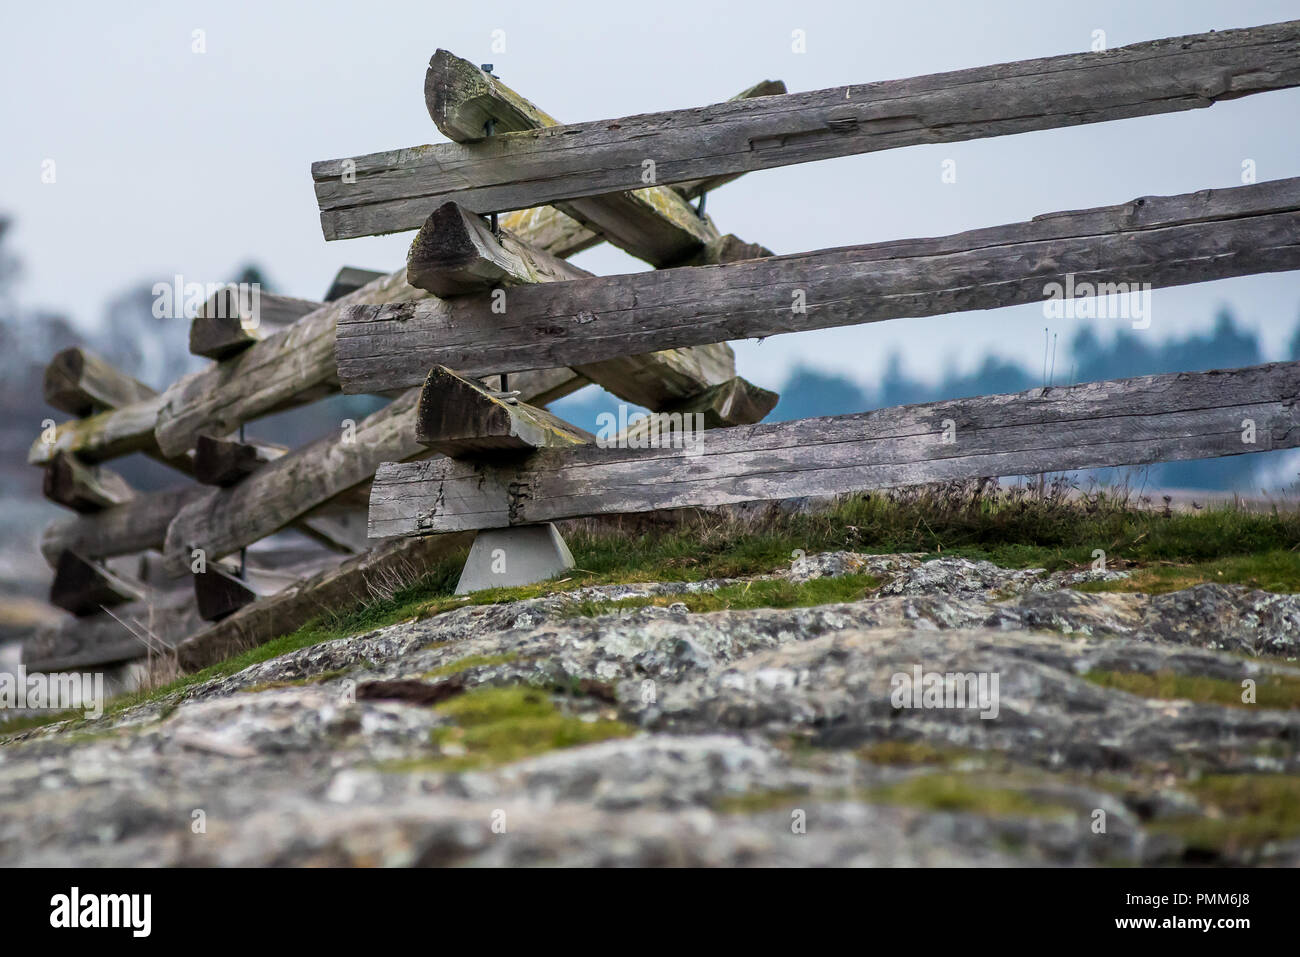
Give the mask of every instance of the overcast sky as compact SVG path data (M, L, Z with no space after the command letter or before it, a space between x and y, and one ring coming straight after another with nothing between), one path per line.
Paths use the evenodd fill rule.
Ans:
M21 302L66 312L82 324L98 323L107 297L138 281L224 281L244 262L257 261L284 293L318 299L342 264L389 270L402 264L411 234L325 243L309 176L311 162L442 140L424 108L422 86L427 60L438 46L494 68L502 79L562 121L584 121L717 102L764 78L783 79L793 92L1088 50L1098 29L1109 47L1162 37L1300 18L1299 0L996 0L714 3L703 0L645 3L231 2L101 2L10 4L4 15L0 113L0 210L16 217L12 243L25 262ZM1300 89L1220 103L1210 109L949 145L915 147L749 174L709 196L708 208L719 228L783 253L960 231L1150 195L1240 185L1243 159L1254 159L1260 181L1300 175ZM762 385L777 386L797 361L871 382L892 350L914 374L935 378L946 363L965 369L988 349L1034 367L1042 361L1044 319L1037 305L919 320L907 319L736 344L740 371ZM1263 334L1271 357L1279 357L1300 313L1300 273L1291 272L1154 292L1151 336L1164 337L1207 328L1223 303ZM616 274L646 267L614 249L598 247L575 260L595 272ZM943 160L956 160L956 184L940 181ZM1060 319L1053 326L1064 344L1077 324ZM44 161L55 160L56 182L41 183ZM792 52L794 30L805 31L806 53ZM1108 338L1122 321L1106 320L1097 327ZM206 53L193 52L195 30L202 30ZM1057 379L1069 374L1061 354Z

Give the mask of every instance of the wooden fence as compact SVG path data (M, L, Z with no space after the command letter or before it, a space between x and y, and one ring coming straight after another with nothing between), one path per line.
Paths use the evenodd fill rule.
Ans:
M607 240L657 266L683 262L718 263L770 253L722 233L678 192L663 190L576 203L565 212L548 207L505 219L498 234L452 207L419 232L408 267L386 276L348 267L340 272L324 302L260 294L260 321L252 329L237 297L223 289L191 323L190 351L215 361L159 394L80 349L59 355L48 366L46 394L50 404L75 416L34 442L28 460L46 470L45 495L75 512L45 529L40 547L55 572L50 599L73 615L25 644L23 661L32 671L104 665L175 651L184 667L196 667L291 630L330 607L382 593L467 541L460 535L423 543L366 541L365 510L369 485L379 464L433 455L417 438L419 388L387 387L375 391L393 401L348 429L293 450L238 440L243 424L338 393L334 330L349 306L413 302L451 293L587 277L563 258ZM631 403L651 409L699 410L713 426L758 421L774 406L777 397L738 378L731 348L722 342L542 370L509 370L508 389L536 409L593 381ZM138 493L104 463L131 453L145 453L196 480L164 492ZM285 566L274 551L249 551L246 563L233 558L288 527L306 534L322 547ZM527 110L502 119L501 129L529 129L555 122L529 104ZM472 65L440 53L429 75L485 76ZM458 258L479 242L502 252L490 265ZM495 82L487 100L467 89L479 103L526 102ZM742 98L784 91L782 84L766 82L741 93ZM734 177L717 177L686 192L696 197ZM739 398L720 406L722 391Z
M46 495L78 513L48 528L43 543L61 605L81 615L28 646L29 667L91 665L145 653L106 627L104 607L153 611L158 639L192 669L290 630L324 608L365 595L467 541L466 532L583 516L829 494L917 483L1235 454L1296 446L1300 364L1146 377L759 426L777 396L737 377L729 339L1041 301L1054 282L1074 295L1175 285L1300 267L1300 178L1142 200L947 236L780 256L720 231L702 210L705 193L746 172L837 156L1208 107L1218 101L1300 85L1300 21L910 79L797 94L766 81L716 106L565 126L484 70L441 50L430 61L424 93L431 118L450 143L321 162L312 167L326 240L417 229L405 270L358 279L346 269L323 303L273 298L270 324L251 332L216 304L193 323L190 349L215 361L158 395L84 354L58 357L49 369L49 400L76 417L34 444L30 460L46 469ZM291 450L261 447L233 438L244 423L339 392L386 395L392 402L343 433ZM669 431L658 442L643 423L605 441L559 420L543 407L589 382L665 416ZM275 590L220 561L290 526L333 551L283 571ZM137 494L101 463L141 451L197 479L176 492ZM565 259L604 240L656 267L652 272L597 278ZM359 543L339 527L369 502L369 543ZM121 556L152 555L127 575ZM197 553L207 556L207 572L191 573ZM198 600L175 598L180 580Z

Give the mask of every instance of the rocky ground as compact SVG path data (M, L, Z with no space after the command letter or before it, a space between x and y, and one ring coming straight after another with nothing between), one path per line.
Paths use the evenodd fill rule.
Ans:
M690 613L684 603L619 610L604 603L639 596L669 601L736 582L594 587L534 600L466 607L286 654L233 675L72 727L48 727L13 735L0 750L0 865L503 865L1086 865L1232 863L1300 864L1300 673L1300 597L1208 584L1161 596L1076 591L1070 585L1125 573L1013 571L963 560L835 553L808 558L780 574L796 584L825 576L871 575L879 585L861 602L786 609ZM996 677L996 698L968 706L898 708L896 677L921 672Z

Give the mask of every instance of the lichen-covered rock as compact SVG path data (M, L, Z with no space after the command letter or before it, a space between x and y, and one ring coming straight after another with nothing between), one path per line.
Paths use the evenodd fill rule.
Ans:
M1070 584L1124 573L1044 573L967 560L838 553L801 558L771 575L796 585L827 577L868 574L882 583L868 598L844 604L692 614L676 597L717 590L735 581L602 586L498 605L472 605L282 655L233 674L69 728L51 727L13 735L0 749L0 864L87 866L156 864L271 865L941 865L1247 863L1300 864L1300 837L1289 809L1300 799L1300 669L1294 665L1300 616L1295 597L1208 584L1162 596L1073 591ZM647 597L668 603L582 618L597 603Z

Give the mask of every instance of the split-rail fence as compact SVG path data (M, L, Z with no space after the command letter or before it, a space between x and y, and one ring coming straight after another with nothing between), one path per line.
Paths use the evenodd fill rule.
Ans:
M833 494L912 484L1240 454L1296 446L1300 363L1100 382L763 425L778 397L737 376L730 340L892 319L964 312L1041 301L1054 283L1083 295L1110 289L1155 288L1300 267L1300 178L1148 198L950 235L782 255L720 231L703 209L706 193L750 171L872 151L1001 135L1209 107L1216 102L1300 85L1300 20L922 77L793 94L771 80L707 107L564 126L485 69L440 50L429 63L424 93L431 119L451 142L315 163L311 169L327 241L417 229L405 268L384 276L346 268L323 303L263 295L261 326L252 331L215 301L192 324L190 349L214 362L159 394L81 350L58 355L47 370L46 399L74 417L34 443L29 460L46 469L45 495L75 512L46 529L41 548L55 571L51 599L71 615L27 644L30 669L68 669L172 652L190 670L293 629L324 609L371 594L389 580L464 545L476 531L590 516ZM239 439L244 423L339 392L388 396L392 401L351 429L290 451ZM591 382L674 423L703 423L693 441L639 441L637 426L605 442L547 412L545 405ZM195 479L175 492L137 493L103 463L140 451ZM567 258L607 241L656 268L639 274L594 277ZM319 543L319 552L259 568L249 547L291 527ZM354 532L368 508L368 539ZM147 627L142 641L120 621Z

